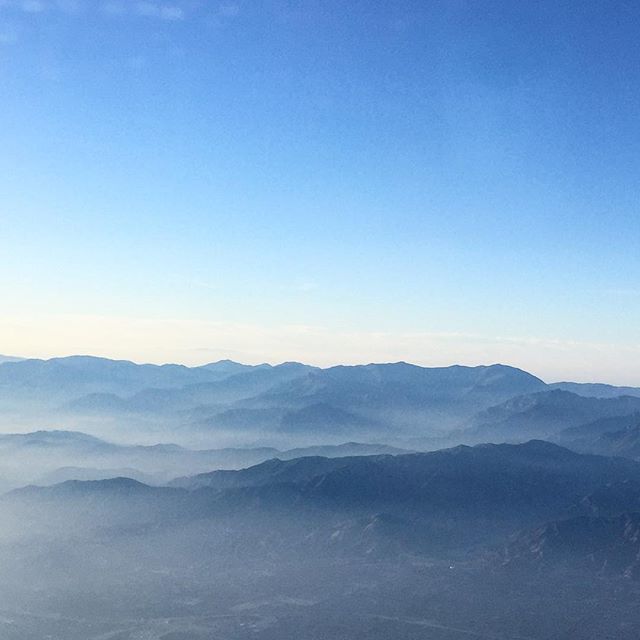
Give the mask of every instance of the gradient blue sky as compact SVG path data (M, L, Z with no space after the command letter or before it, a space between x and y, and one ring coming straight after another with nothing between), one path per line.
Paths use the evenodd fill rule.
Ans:
M640 108L640 4L634 2L286 1L0 0L0 301L0 352L31 356L89 353L148 361L198 363L226 357L252 362L297 359L323 364L403 359L425 364L509 362L549 379L572 378L640 384Z

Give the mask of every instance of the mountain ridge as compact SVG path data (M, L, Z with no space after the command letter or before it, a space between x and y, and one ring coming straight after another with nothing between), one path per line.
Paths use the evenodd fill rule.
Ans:
M51 425L82 431L85 424L96 425L95 435L115 437L128 431L158 438L161 433L174 433L182 444L208 440L234 447L245 441L266 441L282 450L319 443L336 444L343 440L383 441L403 447L402 441L452 441L523 440L538 437L553 437L561 431L598 419L640 411L640 397L621 394L628 389L609 386L598 396L583 395L593 387L577 385L580 395L561 387L574 383L548 384L522 369L502 364L472 366L424 367L402 361L321 368L295 362L249 365L223 360L199 366L137 364L87 356L0 363L0 419L7 429L13 420L28 427L40 427L45 420Z

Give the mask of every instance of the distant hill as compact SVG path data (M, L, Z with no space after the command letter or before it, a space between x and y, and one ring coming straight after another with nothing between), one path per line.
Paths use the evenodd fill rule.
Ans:
M392 437L399 433L442 434L461 424L477 411L522 393L545 388L544 382L527 373L507 366L425 368L405 363L392 363L313 369L276 384L256 395L237 401L232 408L221 411L219 407L212 407L208 416L205 407L194 410L199 427L213 429L226 426L249 429L256 424L273 431L299 435L310 434L330 436L338 434L361 434L379 438L374 434L384 432Z
M251 467L241 472L235 471L220 470L194 476L179 478L168 484L171 486L194 490L206 487L217 490L246 487L254 487L285 483L296 483L309 480L314 477L348 465L352 462L351 458L335 458L315 457L303 457L285 461L276 458Z
M404 414L403 418L409 425L414 419L424 420L424 415L414 416L413 412L417 409L429 416L440 416L447 421L451 412L463 415L477 411L479 407L487 407L511 397L546 388L541 380L521 370L501 365L470 367L455 366L440 368L426 368L401 362L386 364L375 364L356 366L339 366L311 372L307 375L275 387L253 400L253 404L285 406L295 408L325 403L335 407L368 415Z
M115 469L107 468L73 467L62 467L38 477L34 479L34 484L40 486L46 486L63 483L71 480L80 481L87 481L106 480L121 477L129 478L145 484L161 484L162 480L150 474L145 474L134 468L119 468Z
M213 372L221 378L239 374L253 370L266 369L270 369L271 365L267 364L253 365L247 365L226 359L204 365L196 368L205 369Z
M406 453L406 451L382 445L351 442L333 446L317 446L292 450L282 450L268 447L207 449L197 450L184 448L174 444L140 445L115 444L80 432L60 431L38 431L24 434L0 434L0 463L4 476L2 486L9 487L27 483L50 484L70 479L90 480L124 476L155 484L159 484L187 473L207 472L217 469L235 469L248 467L273 458L290 459L296 457L315 455L334 457L388 453Z
M376 455L399 455L413 452L403 449L381 444L368 444L353 442L348 442L337 445L323 445L311 446L287 450L277 454L280 459L289 459L309 456L334 457L346 457Z
M468 436L484 441L522 441L534 437L552 437L571 428L579 429L581 425L587 425L599 420L631 415L640 411L640 398L628 396L601 398L580 396L571 392L555 389L517 397L479 413L474 419Z
M592 450L600 454L622 456L636 459L640 458L640 416L635 415L633 424L624 429L618 431L603 433L593 444Z
M103 454L110 451L118 450L118 446L114 445L96 437L81 432L58 430L41 430L35 432L11 434L0 434L0 451L7 450L14 454L20 450L29 451L44 450L53 455L57 449L63 449L74 454L85 454L95 450Z
M596 383L557 382L559 383L552 383L548 385L550 389L557 389L570 392L580 396L603 398L613 398L621 396L631 396L640 397L640 387L617 386L606 384Z
M640 424L640 413L636 412L630 414L600 418L593 421L564 429L552 438L557 443L571 448L577 451L595 453L606 455L617 455L636 458L638 454L633 443L633 432L635 427Z
M45 387L53 383L66 388L72 388L77 384L80 388L92 384L104 386L111 385L115 388L126 390L156 386L161 386L169 388L199 381L210 381L224 378L249 370L262 368L269 365L261 365L256 367L223 361L197 367L190 367L174 364L157 365L151 364L139 364L124 360L114 360L91 356L69 356L46 360L34 359L20 359L9 362L3 362L0 368L0 382L4 385L32 388Z
M597 438L607 433L624 430L628 427L632 426L640 420L640 413L635 412L628 414L605 417L564 429L557 435L559 441L592 443Z

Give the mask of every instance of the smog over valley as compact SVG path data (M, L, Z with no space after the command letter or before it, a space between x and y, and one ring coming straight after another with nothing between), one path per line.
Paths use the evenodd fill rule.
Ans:
M0 0L0 640L639 640L640 632L640 4L625 1L393 0Z

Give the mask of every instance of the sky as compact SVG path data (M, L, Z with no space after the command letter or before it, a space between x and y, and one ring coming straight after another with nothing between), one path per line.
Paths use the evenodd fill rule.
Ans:
M141 361L198 364L226 357L246 362L298 360L320 365L405 360L425 365L508 363L529 370L547 380L591 380L640 385L640 104L640 4L633 2L482 1L194 0L0 0L0 353L30 357L85 353Z

